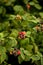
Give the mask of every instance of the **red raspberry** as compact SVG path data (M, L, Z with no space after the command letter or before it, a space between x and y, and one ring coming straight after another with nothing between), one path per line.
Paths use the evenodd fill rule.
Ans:
M25 32L20 32L25 35L27 33Z
M24 39L25 37L26 32L19 32L19 38Z
M19 49L17 53L19 56L21 53Z
M26 5L27 9L30 9L30 4L28 4Z

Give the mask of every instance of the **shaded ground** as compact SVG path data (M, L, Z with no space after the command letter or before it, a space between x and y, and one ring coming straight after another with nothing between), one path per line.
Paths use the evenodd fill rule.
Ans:
M27 62L24 61L20 64L18 62L18 61L17 57L12 56L14 55L9 55L8 63L14 65L36 65L35 63L31 63L31 61L27 61Z

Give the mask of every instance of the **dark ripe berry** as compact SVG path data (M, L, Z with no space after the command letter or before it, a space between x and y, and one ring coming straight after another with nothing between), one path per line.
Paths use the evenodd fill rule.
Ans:
M22 39L26 37L22 34L21 36L20 34L20 38L22 38Z

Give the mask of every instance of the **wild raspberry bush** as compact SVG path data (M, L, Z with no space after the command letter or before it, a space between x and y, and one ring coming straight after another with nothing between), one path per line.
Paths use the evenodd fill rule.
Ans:
M32 58L32 62L34 62L38 64L38 61L39 63L39 65L40 65L40 62L39 61L41 61L41 65L43 65L42 62L43 56L42 58L43 54L43 7L42 6L38 0L31 0L33 1L29 0L16 0L18 1L14 0L0 0L0 64L3 65L10 65L7 63L9 56L9 55L14 56L18 58L18 62L21 63L24 61L30 61Z

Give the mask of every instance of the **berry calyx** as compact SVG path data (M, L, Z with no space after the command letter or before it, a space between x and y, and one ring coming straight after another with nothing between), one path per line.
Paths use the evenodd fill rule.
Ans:
M23 18L21 16L17 14L16 16L16 20L21 20Z
M14 54L13 53L13 51L10 51L10 55Z

